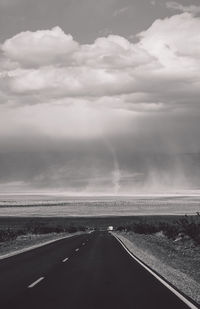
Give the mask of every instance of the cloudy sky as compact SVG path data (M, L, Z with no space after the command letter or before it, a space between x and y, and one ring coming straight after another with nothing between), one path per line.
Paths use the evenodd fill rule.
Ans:
M62 192L82 194L130 194L141 191L150 192L162 189L171 190L200 187L199 173L200 169L200 111L199 107L200 87L200 0L178 0L180 2L160 0L0 0L0 188L0 192L55 192Z

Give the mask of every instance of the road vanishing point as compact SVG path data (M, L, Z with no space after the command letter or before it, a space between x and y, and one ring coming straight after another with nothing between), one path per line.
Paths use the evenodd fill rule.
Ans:
M4 259L0 261L0 308L5 309L99 309L177 309L200 308L195 304L183 296L183 300L178 296L129 254L128 250L110 233L106 231L99 231L88 234L78 235L60 240L20 254Z

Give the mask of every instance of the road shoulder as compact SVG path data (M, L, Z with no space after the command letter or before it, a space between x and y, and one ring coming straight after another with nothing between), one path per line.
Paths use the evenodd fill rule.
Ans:
M167 264L163 263L158 257L154 255L148 250L144 248L141 248L132 241L120 233L112 233L117 236L132 253L151 268L154 270L174 286L180 291L195 301L195 302L200 303L200 297L199 293L200 289L200 284L186 274L177 269L174 268Z

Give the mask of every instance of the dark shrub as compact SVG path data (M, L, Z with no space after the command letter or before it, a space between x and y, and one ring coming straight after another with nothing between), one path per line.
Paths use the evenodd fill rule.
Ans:
M116 230L121 232L122 231L126 230L127 229L123 226L118 226L116 229Z
M73 226L70 226L65 230L70 233L74 233L77 232L77 227Z
M178 225L172 224L166 224L166 222L163 226L162 230L164 235L168 237L169 239L173 239L173 240L177 237L179 233L179 229Z
M18 233L16 233L10 229L5 229L7 230L0 230L0 242L3 242L15 239L18 235L16 234Z
M135 233L144 234L153 234L159 231L158 230L158 229L156 225L150 224L143 222L139 223L138 223L133 226L133 230Z

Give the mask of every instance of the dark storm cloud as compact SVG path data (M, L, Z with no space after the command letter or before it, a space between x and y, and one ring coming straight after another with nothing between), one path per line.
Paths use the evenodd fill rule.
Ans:
M117 172L112 153L104 147L95 152L91 151L91 147L84 151L82 146L77 147L73 146L71 150L60 151L56 151L4 153L0 153L0 162L1 174L0 179L1 187L8 190L12 189L15 190L18 185L20 190L37 191L54 191L58 190L66 192L82 192L83 194L100 192L101 193L128 193L128 194L145 191L152 192L158 192L159 190L174 191L180 189L197 188L200 186L199 177L200 167L199 162L200 158L198 154L172 154L135 152L133 148L125 153L116 150L119 170ZM116 187L119 191L114 191Z

